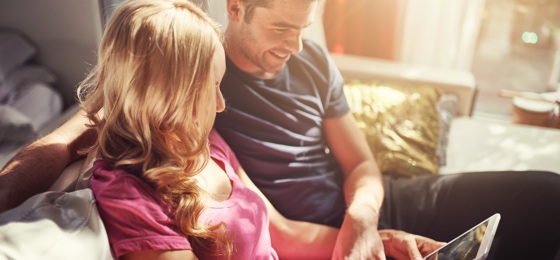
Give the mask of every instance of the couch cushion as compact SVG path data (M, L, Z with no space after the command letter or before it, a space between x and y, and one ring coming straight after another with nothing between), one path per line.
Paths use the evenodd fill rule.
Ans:
M356 118L359 127L363 132L382 172L388 174L403 176L415 176L423 174L437 174L439 169L440 161L444 162L445 156L438 158L438 154L444 154L446 140L440 140L440 137L446 138L446 122L452 119L456 103L450 103L439 107L451 111L438 111L438 105L444 95L434 88L428 86L402 87L378 83L368 83L352 82L345 85L345 93L351 110ZM438 152L438 148L443 150Z
M30 118L16 109L10 106L0 104L0 143L9 142L26 142L36 138L37 134L31 122Z
M39 194L29 199L18 207L0 214L0 259L54 259L58 260L69 259L112 259L110 247L103 223L97 211L92 191L88 188L69 192L56 192L52 191Z
M447 155L447 165L440 168L440 174L448 174L471 171L515 170L541 170L558 172L560 168L560 129L523 125L481 118L459 117L454 119L451 125Z

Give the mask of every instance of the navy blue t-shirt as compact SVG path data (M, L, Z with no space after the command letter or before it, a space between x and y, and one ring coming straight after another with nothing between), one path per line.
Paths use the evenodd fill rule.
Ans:
M217 116L215 126L222 136L231 147L241 164L253 181L277 209L287 218L308 221L337 227L341 225L346 207L342 188L343 174L337 162L328 149L322 126L324 119L338 117L348 113L349 109L343 91L343 79L325 49L309 41L304 41L302 53L292 55L286 66L276 78L267 80L260 79L241 71L228 59L226 72L221 84L221 89L226 101L226 110Z

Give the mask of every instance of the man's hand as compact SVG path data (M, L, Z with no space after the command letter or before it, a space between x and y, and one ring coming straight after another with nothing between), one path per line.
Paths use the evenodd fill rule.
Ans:
M385 255L382 240L377 229L377 216L373 216L376 214L346 214L337 238L333 254L333 259L368 259L385 260Z
M325 119L323 128L328 141L328 145L344 173L344 182L343 186L345 201L348 208L336 241L333 257L335 259L385 259L382 243L377 228L379 214L384 195L384 190L381 173L363 134L359 129L351 111L342 116L334 118Z
M412 234L402 231L386 229L388 230L380 230L379 233L384 246L386 255L397 260L419 259L428 254L445 245L446 243L434 241L432 239Z

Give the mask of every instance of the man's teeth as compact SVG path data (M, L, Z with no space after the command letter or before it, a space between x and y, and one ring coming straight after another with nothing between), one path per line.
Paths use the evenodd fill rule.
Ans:
M280 58L285 58L289 56L287 55L283 55L276 52L271 51L272 54Z

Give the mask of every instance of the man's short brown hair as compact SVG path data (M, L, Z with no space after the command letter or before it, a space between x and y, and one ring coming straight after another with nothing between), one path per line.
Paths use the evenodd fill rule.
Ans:
M254 13L254 9L257 7L262 7L267 8L271 5L273 1L284 1L282 0L240 0L246 8L246 12L244 18L243 18L246 23L250 23L251 20ZM319 0L303 0L301 1L314 2Z

